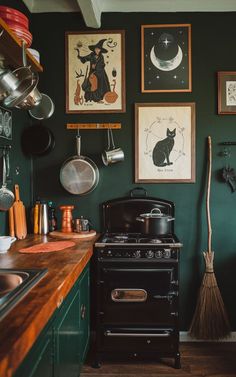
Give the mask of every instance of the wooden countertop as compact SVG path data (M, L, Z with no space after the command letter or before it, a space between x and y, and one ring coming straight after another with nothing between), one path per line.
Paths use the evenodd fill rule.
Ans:
M25 268L34 269L48 268L48 272L18 303L0 322L0 377L11 377L21 363L42 330L56 309L67 295L90 259L93 251L93 245L98 236L89 241L84 241L73 239L76 245L70 248L60 251L50 253L24 254L18 252L19 248L27 247L38 243L50 241L54 241L57 239L41 235L39 236L29 236L24 240L20 240L13 243L10 250L5 254L0 254L0 268L21 269Z

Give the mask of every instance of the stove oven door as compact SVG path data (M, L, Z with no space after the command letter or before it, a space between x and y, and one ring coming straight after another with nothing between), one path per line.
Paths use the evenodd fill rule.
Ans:
M160 264L152 264L143 262L142 265L134 262L132 263L117 263L115 266L104 263L101 269L100 282L101 291L100 300L100 310L102 323L111 326L161 326L173 326L178 315L176 311L177 305L178 295L174 288L176 281L176 267L172 265Z

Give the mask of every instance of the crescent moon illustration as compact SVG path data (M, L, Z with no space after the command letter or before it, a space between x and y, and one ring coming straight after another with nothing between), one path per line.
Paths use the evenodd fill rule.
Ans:
M154 46L153 46L150 53L150 58L153 65L160 70L165 71L170 71L175 69L179 66L181 62L183 57L183 52L179 45L177 54L174 58L169 60L165 60L159 59L156 55L154 51Z

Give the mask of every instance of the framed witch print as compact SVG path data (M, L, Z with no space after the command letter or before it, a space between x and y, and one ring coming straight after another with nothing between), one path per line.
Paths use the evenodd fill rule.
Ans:
M125 34L122 29L117 31L94 31L66 32L65 39L66 84L66 113L72 113L125 112L125 72L124 39Z
M155 92L192 92L192 86L191 52L191 24L158 24L156 25L141 25L141 91L150 93Z
M222 72L218 72L218 114L236 114L236 71L220 71Z
M172 183L176 182L181 183L191 183L195 182L195 103L137 103L135 106L135 182L152 183Z

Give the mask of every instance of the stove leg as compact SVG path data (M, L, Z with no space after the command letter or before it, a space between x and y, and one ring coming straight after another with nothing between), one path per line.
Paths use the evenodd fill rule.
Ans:
M174 368L177 369L181 369L180 355L179 351L176 355L175 360Z
M99 356L97 355L93 361L92 366L94 368L99 369L101 366L101 360Z

